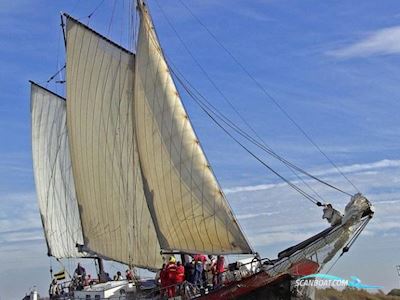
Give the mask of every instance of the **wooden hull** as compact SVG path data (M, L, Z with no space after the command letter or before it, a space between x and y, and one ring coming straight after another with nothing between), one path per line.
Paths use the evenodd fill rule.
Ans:
M224 299L247 300L287 300L292 299L291 286L291 280L296 277L308 275L315 273L318 269L319 265L312 261L305 259L295 264L285 273L271 277L266 271L261 271L239 281L232 282L217 290L213 291L206 295L197 298L195 299L208 300L220 300Z
M266 272L261 271L249 277L237 282L233 282L220 289L213 291L206 295L197 298L195 299L208 300L237 299L238 300L246 299L253 300L263 299L268 300L281 300L290 299L290 282L292 278L289 274L285 274L270 278Z

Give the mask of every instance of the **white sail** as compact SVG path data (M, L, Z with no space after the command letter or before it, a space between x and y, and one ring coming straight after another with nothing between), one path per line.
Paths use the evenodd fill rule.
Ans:
M159 268L162 264L160 248L152 221L145 201L133 127L133 109L134 55L91 30L71 17L67 17L67 103L68 123L73 170L81 216L85 247L106 258L146 268Z
M154 221L160 243L162 249L185 251L192 253L200 252L205 253L251 253L252 251L242 232L210 167L196 137L172 78L167 64L164 58L149 15L143 3L139 3L141 19L136 57L135 88L135 110L136 128L139 153L148 205Z
M31 83L31 113L32 135L32 147L35 181L39 207L49 255L59 258L69 258L86 256L78 251L75 244L83 242L81 225L72 174L66 122L66 106L65 99L33 83Z

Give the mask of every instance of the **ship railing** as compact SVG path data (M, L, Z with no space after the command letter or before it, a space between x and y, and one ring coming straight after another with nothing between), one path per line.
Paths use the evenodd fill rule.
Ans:
M239 281L243 279L261 271L261 267L265 264L271 265L274 263L268 258L263 258L255 257L252 261L245 263L238 264L235 268L231 263L231 268L228 268L218 274L222 275L222 279L220 284L213 285L213 284L209 282L213 280L210 277L205 283L202 279L199 285L190 282L186 280L184 282L156 288L151 290L147 293L143 293L143 298L150 298L156 295L160 295L161 300L163 295L167 295L168 288L173 288L177 291L176 295L181 297L181 299L192 299L194 298L222 288L225 284L230 282ZM250 264L250 269L243 269ZM228 275L233 274L230 276Z
M148 291L147 292L142 290L140 293L140 299L151 299L154 297L159 296L159 299L168 299L168 290L172 288L175 292L175 297L180 297L182 300L191 299L197 296L201 295L200 289L193 284L187 281L183 281L185 282L159 287L155 288Z

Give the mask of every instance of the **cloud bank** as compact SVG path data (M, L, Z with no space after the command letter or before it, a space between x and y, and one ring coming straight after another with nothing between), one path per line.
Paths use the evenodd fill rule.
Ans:
M376 175L377 171L388 168L400 168L400 160L391 160L385 159L375 162L368 163L362 164L355 164L344 166L339 167L341 172L345 174L354 174L362 172L365 175L367 171L371 175ZM288 185L285 183L278 183L274 184L263 184L248 186L243 186L228 188L224 190L226 194L230 194L234 193L267 190L275 188L282 188ZM331 180L337 181L338 171L334 168L328 168L324 169L320 169L309 172L315 176L322 177L331 176ZM300 182L296 180L291 182L298 184ZM396 176L393 180L399 180L400 178ZM313 181L307 180L308 183Z
M394 27L389 27L378 30L371 33L363 39L359 41L349 45L333 50L327 52L326 54L332 56L340 58L366 57L371 56L393 54L400 54L400 26L392 26Z

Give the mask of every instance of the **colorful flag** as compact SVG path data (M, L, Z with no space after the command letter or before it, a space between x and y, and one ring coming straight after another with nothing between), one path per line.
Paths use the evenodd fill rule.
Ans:
M64 280L66 277L65 270L63 270L59 272L54 274L54 278L58 280L58 281L60 280Z

